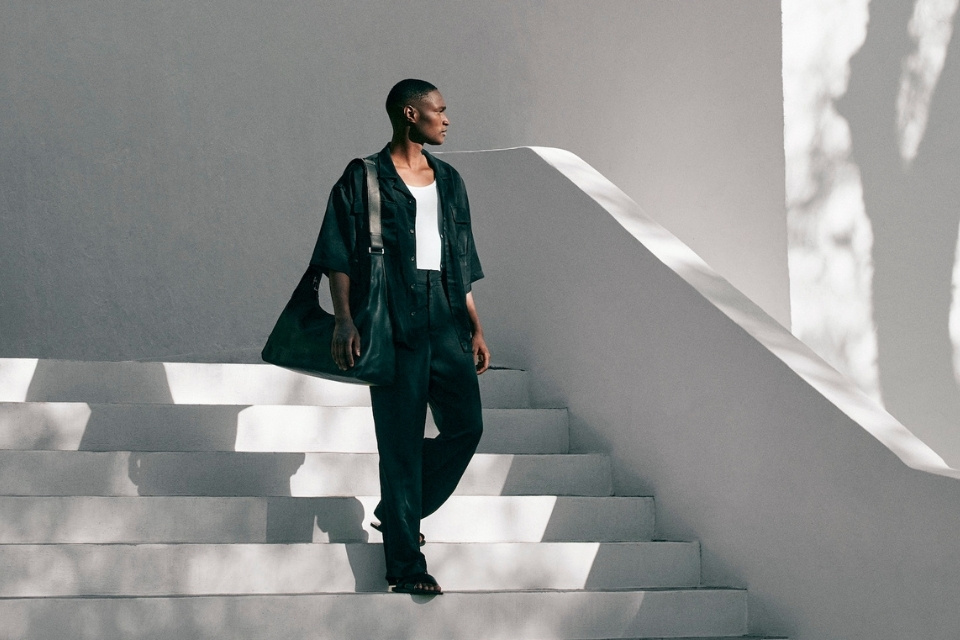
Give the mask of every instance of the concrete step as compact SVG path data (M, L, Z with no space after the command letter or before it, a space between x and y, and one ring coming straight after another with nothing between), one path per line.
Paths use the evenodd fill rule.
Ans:
M619 591L507 591L483 593L448 593L434 598L387 593L298 595L117 598L33 598L0 600L0 639L49 640L54 637L75 640L157 640L230 638L363 640L481 638L485 640L519 640L736 636L747 633L746 591L730 589L695 589L687 590Z
M143 452L33 451L0 451L0 495L29 496L58 496L81 495L106 496L167 495L224 496L284 496L307 497L379 494L378 454L327 453ZM471 461L456 491L457 495L612 495L612 475L608 456L597 454L511 455L507 454L477 454Z
M211 543L380 542L382 536L369 526L379 497L309 498L219 497L114 497L76 496L68 497L0 497L0 544L113 543ZM655 530L655 507L652 497L454 496L436 513L423 520L422 529L429 543L447 542L634 542L651 540Z
M369 392L367 387L333 382L299 374L270 365L248 364L72 361L0 358L0 402L33 402L143 403L179 404L369 406ZM479 378L485 408L529 408L528 374L517 370L490 370Z
M190 595L328 593L386 591L382 544L280 544L0 545L0 597L109 596L183 596ZM447 591L473 591L552 589L616 589L697 587L699 583L699 545L695 543L643 542L635 543L481 543L459 544L431 543L426 551L431 571Z
M234 405L93 404L80 402L0 402L0 449L42 450L143 451L202 451L377 452L372 414L369 407L344 407L261 405L245 407ZM479 451L486 453L565 453L568 449L568 418L566 409L484 409L484 432ZM437 434L432 418L428 415L427 436Z

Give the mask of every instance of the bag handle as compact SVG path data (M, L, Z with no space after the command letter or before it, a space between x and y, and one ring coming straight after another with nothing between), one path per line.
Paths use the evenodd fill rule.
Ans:
M365 167L370 237L371 245L369 249L370 253L384 254L380 210L380 193L376 161L369 158L363 158Z

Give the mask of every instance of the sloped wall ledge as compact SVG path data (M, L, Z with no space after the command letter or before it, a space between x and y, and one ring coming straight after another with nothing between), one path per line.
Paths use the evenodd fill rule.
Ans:
M671 538L698 538L704 543L704 578L707 583L749 586L753 631L788 634L793 638L954 638L960 615L949 594L960 592L960 561L955 536L960 527L960 487L955 470L714 272L677 239L646 217L626 195L577 157L558 149L521 148L497 151L443 154L463 174L470 194L478 243L488 278L474 288L495 362L533 370L538 401L570 406L575 448L611 452L621 493L655 493L659 504L659 535Z
M685 244L643 213L632 199L577 156L562 149L537 147L531 149L596 202L648 250L827 399L886 446L906 464L912 468L960 479L960 471L949 467L941 457L867 395L718 274Z

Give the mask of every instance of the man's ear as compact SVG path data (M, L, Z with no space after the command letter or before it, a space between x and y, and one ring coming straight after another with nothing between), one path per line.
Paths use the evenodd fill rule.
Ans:
M417 122L418 113L417 109L413 105L408 105L404 107L403 111L406 122Z

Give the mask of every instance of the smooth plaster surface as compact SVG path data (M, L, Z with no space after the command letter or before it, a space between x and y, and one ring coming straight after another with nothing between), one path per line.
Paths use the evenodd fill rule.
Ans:
M873 241L869 256L873 277L870 291L877 348L876 367L884 405L954 466L960 466L960 332L957 267L960 220L960 131L957 125L960 107L960 12L953 17L954 34L947 47L945 60L930 102L925 131L912 163L905 163L898 148L897 105L899 87L907 59L915 47L909 28L914 3L870 2L866 39L850 61L849 88L832 104L849 126L852 159L859 173L864 207ZM829 357L836 345L811 343ZM832 176L821 176L828 183Z
M779 320L789 323L783 178L779 3L769 0L554 2L329 1L171 0L161 2L18 0L0 6L0 356L93 359L196 359L253 361L308 259L329 189L350 158L379 150L390 135L382 103L389 86L404 76L426 77L443 89L454 122L445 151L535 144L567 147L597 166Z
M642 243L623 220L643 218L638 209L615 218L606 208L627 206L622 193L571 159L560 172L532 150L453 154L447 157L469 181L473 205L488 213L476 222L488 278L474 290L487 322L487 339L496 354L532 371L534 402L567 404L571 422L571 448L579 451L607 451L613 456L616 492L657 496L659 537L702 541L704 584L747 586L752 634L782 634L794 640L953 639L960 624L960 614L951 595L960 592L960 562L956 533L960 528L960 484L956 479L909 468L904 461L944 474L955 473L892 419L884 423L882 410L847 404L841 387L850 383L828 377L808 349L769 319L764 334L731 319L728 309L741 308L749 321L752 304L702 264L694 270L675 269L684 262L663 249L676 241L647 222ZM712 290L703 286L702 276L711 276Z

